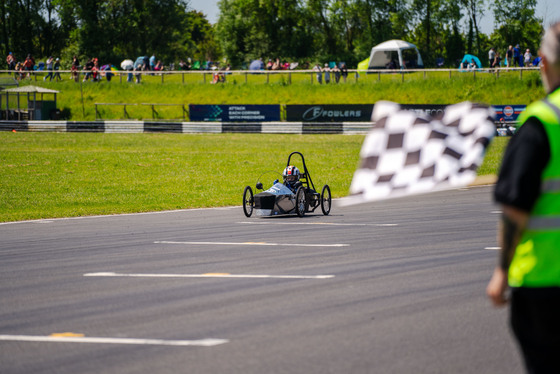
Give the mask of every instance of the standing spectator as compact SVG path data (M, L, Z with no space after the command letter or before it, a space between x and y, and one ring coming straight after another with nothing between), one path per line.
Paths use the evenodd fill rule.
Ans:
M328 63L325 63L324 66L324 70L323 68L325 75L325 83L328 84L330 83L330 74L331 70Z
M101 79L100 74L100 69L99 65L98 58L94 58L92 59L93 65L91 69L92 75L92 81L95 82L100 80Z
M46 68L48 72L48 73L44 78L43 80L46 81L48 77L50 82L51 80L52 82L54 65L54 60L52 56L49 56L46 62Z
M154 71L156 66L156 58L154 53L150 58L149 61L149 70Z
M508 48L508 49L506 52L506 65L509 69L509 67L513 67L513 48L511 44Z
M127 78L127 82L132 82L133 80L133 73L131 73L135 70L133 66L134 65L129 65L126 70L128 71Z
M490 48L488 55L489 66L490 68L492 67L496 56L496 52L495 52L494 48Z
M141 64L137 64L134 70L136 71L135 75L136 79L136 83L141 83L141 79L142 73L140 72L146 70L146 68L147 64L145 63Z
M530 51L530 49L526 49L526 51L524 55L524 66L530 67L532 59L532 55Z
M17 62L15 69L15 70L17 73L17 79L19 80L23 80L24 76L24 74L23 72L25 68L22 62ZM14 74L16 74L15 72Z
M86 82L92 75L92 70L94 66L94 62L93 59L89 59L86 63L83 69L85 71L85 75L83 79L83 82Z
M77 83L79 79L79 74L78 69L79 71L80 63L78 58L75 54L73 57L71 68L71 78L69 79L74 79Z
M31 71L33 71L34 70L35 62L31 54L28 54L23 64L23 66L24 70L28 72L27 75L29 78L30 80L31 78Z
M332 70L333 73L335 78L335 82L338 84L340 80L341 75L341 71L337 64L335 64L334 68Z
M270 58L267 63L266 68L268 70L272 70L273 64L272 60Z
M57 81L63 80L62 79L59 72L60 68L60 59L58 58L56 58L54 65L54 72L55 70L54 79L55 77Z
M522 66L521 54L519 44L518 44L514 47L513 51L513 55L514 61L513 65L516 66Z
M494 68L499 68L501 63L501 57L499 53L500 52L496 52L495 58L493 63L492 66Z
M149 58L148 56L144 56L143 61L143 66L142 70L145 71L149 71L150 69L150 65Z
M346 84L348 74L348 70L346 65L347 64L343 63L341 65L341 75L343 79L343 80Z
M556 23L547 30L542 40L540 52L542 59L541 74L543 85L547 93L546 98L529 105L518 119L522 125L511 139L505 151L499 176L494 192L494 199L503 207L499 235L501 249L499 260L486 291L494 305L503 306L510 302L510 323L522 352L527 372L532 373L558 373L559 367L558 354L560 350L560 225L560 196L558 192L559 185L560 145L558 139L560 120L560 23ZM510 298L506 297L508 286L512 288Z
M314 66L313 71L317 72L316 73L316 78L319 84L322 84L322 69L318 63Z
M15 70L16 64L16 60L12 52L9 52L9 53L6 59L8 68L8 70Z

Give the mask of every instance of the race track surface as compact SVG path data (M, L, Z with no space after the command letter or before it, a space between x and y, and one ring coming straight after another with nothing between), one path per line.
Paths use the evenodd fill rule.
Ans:
M240 373L247 374L292 373L523 373L521 361L507 324L507 309L494 309L485 296L485 288L497 258L496 243L497 207L491 202L491 187L476 187L346 208L334 207L330 216L315 214L304 217L245 218L241 207L0 224L0 373L121 373Z

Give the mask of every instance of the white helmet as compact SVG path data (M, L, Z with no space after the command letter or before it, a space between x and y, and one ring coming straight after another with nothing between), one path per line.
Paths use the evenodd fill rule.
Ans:
M283 175L283 179L288 182L291 183L298 181L300 177L300 172L298 168L294 166L290 165L285 168L282 175Z

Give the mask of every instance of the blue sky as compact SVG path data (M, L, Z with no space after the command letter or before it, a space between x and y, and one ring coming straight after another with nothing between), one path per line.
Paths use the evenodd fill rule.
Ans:
M545 26L547 26L556 21L560 21L560 9L559 0L537 0L537 7L536 12L538 16L543 18ZM191 8L203 12L211 23L217 22L219 14L218 3L219 0L190 0ZM486 16L482 18L481 27L481 31L485 33L490 33L493 27L493 22L491 16L491 11L486 11Z

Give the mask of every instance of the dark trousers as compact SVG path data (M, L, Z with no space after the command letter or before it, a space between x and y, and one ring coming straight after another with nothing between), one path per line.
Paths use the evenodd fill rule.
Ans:
M520 346L528 373L560 373L560 288L555 287L551 288L512 288L511 307L511 326Z

